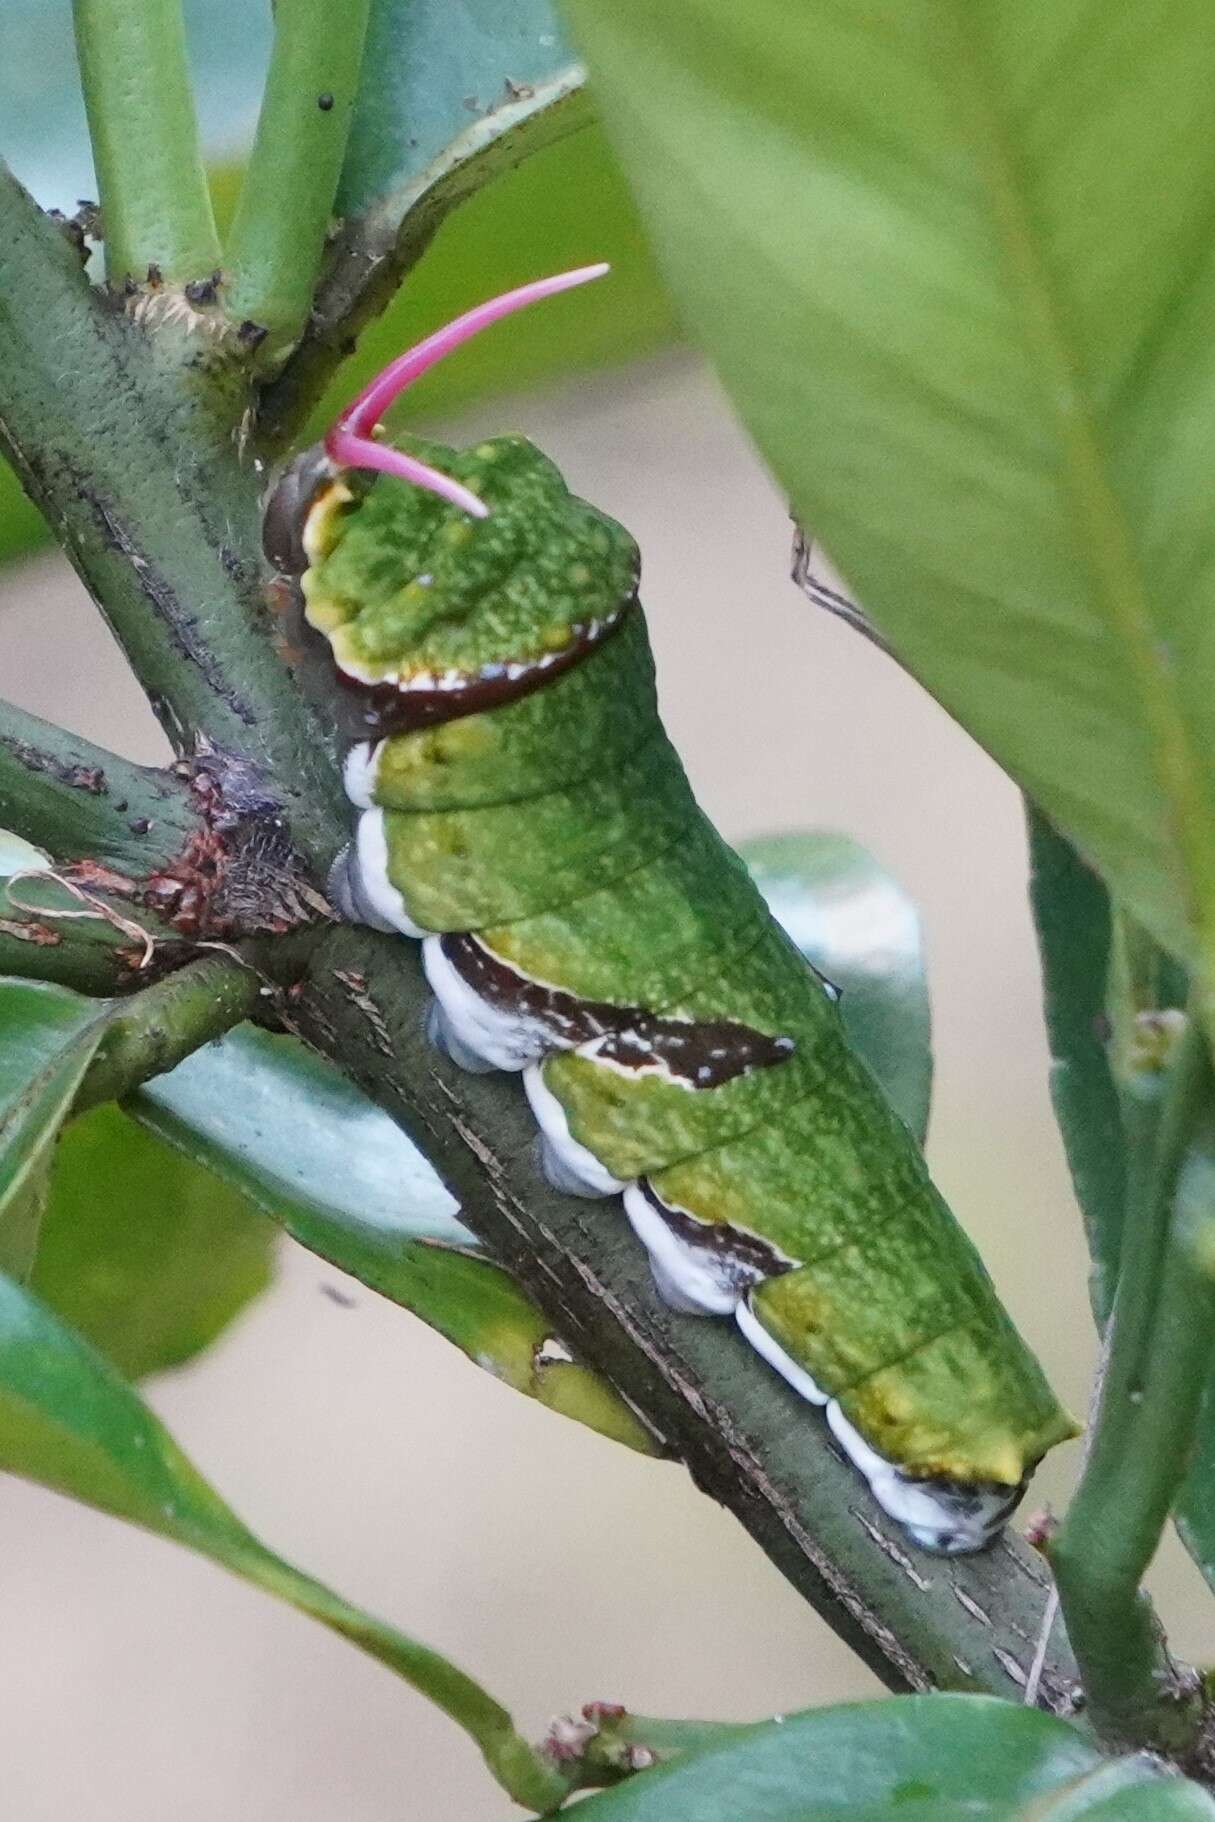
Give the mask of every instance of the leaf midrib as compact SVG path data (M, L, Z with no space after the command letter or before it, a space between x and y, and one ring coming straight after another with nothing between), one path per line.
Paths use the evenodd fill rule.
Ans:
M1092 598L1120 645L1149 737L1151 766L1168 814L1170 856L1190 921L1199 936L1204 973L1215 974L1215 854L1204 830L1210 819L1193 735L1168 666L1159 653L1160 636L1151 613L1150 594L1108 467L1099 433L1064 327L1064 313L1018 179L1018 165L983 29L966 0L948 0L962 81L953 92L979 100L967 122L979 169L991 199L993 221L1031 341L1046 375L1042 404L1056 418L1057 438L1079 523L1078 547L1092 582Z

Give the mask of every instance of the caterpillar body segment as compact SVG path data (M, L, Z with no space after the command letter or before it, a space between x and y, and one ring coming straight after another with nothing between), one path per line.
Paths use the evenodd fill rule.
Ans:
M627 532L569 494L556 468L521 438L502 438L459 453L408 438L400 450L411 469L367 478L309 451L280 484L267 516L267 554L301 589L306 620L326 641L359 706L345 786L358 815L355 840L335 868L330 894L346 915L419 938L435 1002L431 1035L462 1066L519 1071L540 1130L543 1169L560 1190L616 1196L648 1252L658 1290L677 1309L735 1317L744 1336L825 1419L886 1510L927 1550L976 1550L998 1532L1042 1453L1075 1431L1001 1307L980 1260L939 1197L913 1147L888 1143L896 1116L845 1041L834 994L774 922L747 873L701 813L657 717L652 659L636 594L638 554ZM486 509L484 517L408 482L416 469L443 473Z

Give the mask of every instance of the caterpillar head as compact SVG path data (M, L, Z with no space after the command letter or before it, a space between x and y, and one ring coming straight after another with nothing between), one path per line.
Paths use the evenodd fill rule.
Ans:
M390 446L373 438L379 416L411 380L481 327L516 308L598 275L607 268L591 267L532 285L481 306L398 359L353 402L324 441L292 462L267 501L263 531L266 554L279 572L299 580L306 622L327 640L341 678L371 702L380 732L408 729L491 706L538 686L609 634L634 599L638 568L637 547L624 529L569 493L557 468L523 437L500 437L458 452L409 436Z

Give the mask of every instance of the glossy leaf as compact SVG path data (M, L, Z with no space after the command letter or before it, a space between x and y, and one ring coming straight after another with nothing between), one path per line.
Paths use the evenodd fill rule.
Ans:
M479 1244L458 1219L458 1204L402 1129L333 1067L297 1041L244 1025L194 1053L174 1070L145 1084L128 1104L133 1116L229 1179L260 1205L292 1211L280 1217L302 1225L323 1214L353 1232L363 1229L366 1247L390 1251L394 1240L426 1240L471 1251Z
M312 419L316 431L327 426L358 384L422 332L495 291L563 267L607 259L614 269L608 297L581 297L474 345L466 357L437 371L409 396L410 419L507 385L514 389L574 367L625 357L671 337L675 325L623 180L582 95L582 80L548 0L378 0L372 10L362 86L339 201L342 223L317 306L322 324L332 312L361 333L357 360L339 373ZM320 370L307 344L268 401L269 423L282 405L291 419ZM404 270L409 276L395 304L390 293Z
M980 1697L933 1695L904 1697L807 1712L742 1730L731 1739L685 1755L589 1800L578 1812L589 1822L974 1822L1194 1822L1215 1817L1215 1803L1197 1787L1161 1775L1158 1765L1145 1757L1110 1763L1070 1725L1032 1709Z
M242 1027L196 1053L174 1071L146 1085L128 1104L134 1116L250 1197L302 1245L419 1316L495 1376L546 1405L636 1449L654 1451L649 1434L607 1382L575 1362L554 1339L549 1321L499 1266L477 1255L477 1240L458 1220L456 1203L402 1130L333 1068L295 1041Z
M57 1138L102 1035L103 1023L94 1004L38 982L0 981L0 1270L18 1278L27 1277L33 1265Z
M505 133L529 134L534 145L569 127L548 117L554 103L567 114L582 77L549 0L373 0L364 64L338 205L340 215L359 214L417 179L441 156L450 163L457 141L473 151ZM579 122L588 118L585 108L575 101Z
M743 842L738 849L774 915L817 970L842 991L841 1012L847 1035L907 1125L923 1143L927 1131L932 1079L931 1018L919 919L914 905L895 880L859 844L841 835L815 833L774 836Z
M0 1253L9 1276L28 1277L40 1295L131 1377L178 1364L206 1346L268 1281L274 1230L242 1197L132 1124L113 1108L102 1108L65 1128L63 1124L85 1071L104 1034L107 1005L42 982L0 980L0 1185L14 1173L20 1186L10 1202L0 1186Z
M295 1606L351 1640L434 1701L474 1737L495 1773L518 1800L541 1808L554 1799L553 1780L516 1735L506 1712L470 1679L437 1654L349 1603L267 1550L206 1483L150 1411L103 1360L27 1292L0 1277L0 1466L187 1546Z
M73 1123L60 1138L31 1286L43 1301L131 1379L181 1365L207 1348L270 1283L278 1231L244 1195L137 1125L114 1106L100 1107Z
M1149 0L1113 11L1084 0L877 3L675 0L657 9L642 0L566 0L565 12L688 325L706 346L803 523L819 535L902 660L1023 785L1165 947L1215 973L1215 565L1204 457L1215 421L1215 262L1207 257L1215 184L1209 120L1215 45L1205 0Z

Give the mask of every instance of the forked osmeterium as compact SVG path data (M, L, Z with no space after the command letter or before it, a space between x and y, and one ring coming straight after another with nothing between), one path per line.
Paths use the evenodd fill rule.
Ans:
M331 894L345 916L422 940L435 1041L464 1068L519 1071L540 1130L539 1157L550 1182L568 1194L622 1198L662 1296L677 1310L733 1316L749 1342L825 1420L886 1511L926 1550L977 1550L1000 1530L1042 1453L1075 1431L998 1301L981 1261L939 1197L913 1144L891 1144L897 1118L845 1040L834 995L773 920L744 867L703 816L659 720L633 540L619 525L569 493L556 467L523 437L500 437L457 452L412 436L378 443L374 428L397 394L436 360L511 311L601 274L601 265L547 279L480 306L398 358L359 395L324 442L286 470L266 508L266 553L302 593L303 611L356 700L361 733L345 760L346 792L358 813L355 839L335 867Z

